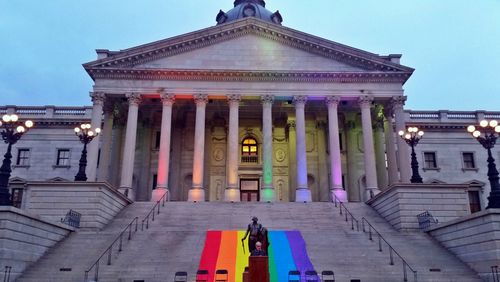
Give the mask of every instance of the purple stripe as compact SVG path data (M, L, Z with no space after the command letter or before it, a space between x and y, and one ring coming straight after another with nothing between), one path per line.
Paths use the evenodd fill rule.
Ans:
M305 275L305 270L315 270L308 256L305 242L299 231L286 231L287 238L289 242L290 247L295 264L297 268L301 273L304 278Z

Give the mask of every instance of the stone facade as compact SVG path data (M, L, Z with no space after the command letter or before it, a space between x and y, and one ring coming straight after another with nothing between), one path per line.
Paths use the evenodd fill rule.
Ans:
M93 81L92 108L39 108L8 106L0 109L4 113L18 113L22 119L33 118L36 125L16 147L18 155L28 150L28 160L18 157L13 174L19 180L48 180L59 177L70 181L76 172L81 145L70 129L81 122L89 122L95 127L102 127L103 131L89 146L87 173L90 181L106 181L133 200L146 201L168 192L170 200L188 201L329 201L333 196L350 201L366 201L392 184L410 182L409 148L395 133L409 125L421 126L428 133L417 148L425 182L475 183L483 208L488 194L484 166L480 165L485 153L465 131L467 123L476 123L481 118L496 118L499 113L465 113L405 112L403 86L413 73L413 69L400 63L401 55L377 55L252 17L243 17L224 24L120 51L97 50L98 59L83 65ZM463 153L473 153L474 167L461 170L458 157ZM432 168L422 159L424 152L442 150Z

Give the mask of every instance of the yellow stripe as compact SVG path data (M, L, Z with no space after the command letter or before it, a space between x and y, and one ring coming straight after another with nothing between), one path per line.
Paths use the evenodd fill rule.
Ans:
M245 247L245 253L243 253L242 245L240 240L244 237L245 231L238 231L238 239L237 252L235 268L236 269L235 274L236 272L235 282L242 282L242 275L246 266L248 266L248 259L249 255L247 247L248 247L248 239L244 241Z

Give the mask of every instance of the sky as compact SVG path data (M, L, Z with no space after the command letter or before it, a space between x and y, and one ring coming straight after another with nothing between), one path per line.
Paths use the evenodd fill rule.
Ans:
M405 108L416 110L500 110L500 0L274 0L266 0L266 8L272 11L279 10L284 20L282 25L377 54L403 54L401 64L417 69L404 87L408 100ZM79 106L91 104L88 92L92 90L93 82L84 70L82 64L96 59L95 49L120 50L186 33L215 25L215 17L220 9L227 11L233 7L233 0L16 0L0 0L0 105L68 105Z

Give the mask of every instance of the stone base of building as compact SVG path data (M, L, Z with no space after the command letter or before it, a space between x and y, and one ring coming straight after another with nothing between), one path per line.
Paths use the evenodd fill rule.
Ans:
M11 266L10 281L14 281L22 274L24 270L43 256L49 249L69 235L75 229L65 224L50 221L16 208L7 206L0 206L0 264L3 273L3 267L7 266Z
M469 184L417 184L410 183L406 184L396 184L365 202L372 207L383 217L398 230L419 230L419 225L417 215L427 211L440 222L447 222L458 218L470 214L469 200L467 192L469 188Z
M240 194L240 190L237 188L229 188L231 189L227 189L223 192L225 193L224 198L226 202L239 202L241 201Z
M312 197L310 189L305 188L301 188L296 190L296 202L310 202L312 201Z
M169 201L170 199L170 193L169 189L165 188L157 188L152 191L151 200L151 202L155 202L159 201L166 193L166 200Z
M490 281L491 275L491 266L496 266L500 265L500 209L490 209L472 214L446 223L442 223L433 226L426 231L437 240L442 245L477 272L484 281Z
M121 210L133 202L108 184L103 182L28 182L24 188L21 208L29 213L38 215L50 222L60 222L65 217L69 210L73 210L81 214L80 223L80 228L85 229L101 229L109 223Z
M204 202L205 200L205 190L202 188L198 188L194 189L190 189L188 193L188 202Z

